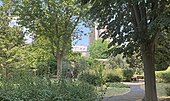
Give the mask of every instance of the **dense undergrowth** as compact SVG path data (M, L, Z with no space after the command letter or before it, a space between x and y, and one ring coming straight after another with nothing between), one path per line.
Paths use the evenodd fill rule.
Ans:
M66 79L58 80L51 80L47 78L34 77L30 76L19 76L21 77L9 78L1 78L0 83L0 101L95 101L97 98L97 93L95 87L86 83L78 81L64 80Z

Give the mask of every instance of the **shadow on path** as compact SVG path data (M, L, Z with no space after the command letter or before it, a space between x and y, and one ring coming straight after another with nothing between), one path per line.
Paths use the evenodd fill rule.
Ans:
M141 100L144 96L144 90L139 87L144 83L123 83L129 85L130 87L130 92L127 93L127 94L115 96L107 97L103 97L105 98L101 101L141 101Z

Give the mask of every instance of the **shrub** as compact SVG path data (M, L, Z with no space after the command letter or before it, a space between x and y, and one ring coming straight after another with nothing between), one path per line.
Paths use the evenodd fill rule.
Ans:
M114 69L111 71L115 74L114 75L120 76L118 77L123 78L123 69L119 68L115 69Z
M165 89L167 96L170 96L170 87L166 87Z
M166 72L162 74L162 77L163 81L167 83L170 82L170 72Z
M111 83L110 82L109 87L120 88L131 88L129 86L122 83Z
M107 74L106 78L106 82L121 82L122 78L121 80L121 77L112 73L108 73L110 74Z
M157 82L164 82L163 79L163 74L166 72L164 71L157 71L155 72L156 76Z
M118 82L122 81L123 75L122 69L116 68L118 69L106 69L102 72L105 72L103 73L105 77L103 78L107 81L105 82Z
M99 85L97 84L100 78L100 77L95 74L94 72L85 71L81 73L78 75L78 80L89 83L90 84L97 86L95 85Z
M87 83L76 81L74 82L62 81L59 85L57 90L59 95L56 96L58 97L55 97L53 101L93 101L97 98L97 94L96 90L94 86L90 85Z
M123 72L123 76L125 77L125 81L131 81L131 77L134 75L134 71L131 69L124 69Z
M103 72L103 74L107 76L107 74L111 74L119 76L121 78L123 78L123 70L119 68L115 69L105 69Z
M86 83L78 81L74 81L74 82L63 80L50 82L52 81L48 79L44 79L37 77L31 77L23 76L25 77L7 79L1 80L0 91L0 101L93 101L96 99L97 93L95 87Z
M36 75L41 76L49 75L50 73L50 69L47 63L43 62L39 62L38 64L37 62L37 68Z
M158 71L154 72L156 73L156 78L158 82L170 82L170 71L168 69L164 71Z
M143 75L144 71L142 70L144 69L136 68L135 74L139 75Z

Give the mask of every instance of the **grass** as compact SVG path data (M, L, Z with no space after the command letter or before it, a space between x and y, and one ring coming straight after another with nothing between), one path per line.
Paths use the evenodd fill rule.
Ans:
M118 88L131 88L129 86L122 83L109 83L109 87Z
M165 89L167 88L165 87L170 87L170 83L157 83L157 93L159 97L163 96L167 96L166 93Z
M101 90L101 88L98 88L98 90L102 93L103 92L104 93L104 97L108 97L113 96L122 95L128 93L130 91L130 87L127 85L120 83L107 83L106 86L107 84L107 88L102 88L105 90Z
M165 92L166 87L170 87L170 83L158 83L156 84L157 88L157 94L159 97L166 96L167 96L166 91ZM144 89L144 85L142 85L141 88Z
M113 96L122 95L128 93L130 90L130 88L120 88L108 87L104 96L107 97Z

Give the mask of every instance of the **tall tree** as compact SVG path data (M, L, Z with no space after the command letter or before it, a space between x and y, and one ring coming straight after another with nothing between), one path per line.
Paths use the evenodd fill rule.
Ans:
M112 43L111 41L109 46L111 46L117 44L120 46L116 49L110 50L119 53L124 53L124 55L132 55L136 50L136 52L140 51L142 55L142 59L144 64L145 88L145 101L157 101L156 87L155 76L155 59L154 61L155 54L154 56L155 50L155 45L159 36L161 32L165 30L168 31L170 27L170 1L168 0L80 0L83 2L81 3L86 3L91 2L91 10L89 11L92 19L97 22L99 23L98 29L102 29L106 28L105 32L102 33L101 37L105 39L108 38L112 38Z
M138 68L143 69L143 65L142 61L141 56L136 53L137 54L135 54L130 57L126 57L126 60L129 65L129 68Z
M18 24L28 28L28 30L34 34L35 34L35 38L39 36L44 36L50 41L51 51L55 58L56 58L57 66L57 71L56 73L59 78L62 74L62 63L64 56L68 53L71 48L71 44L72 40L76 35L77 30L77 26L80 22L80 19L84 13L82 12L86 10L81 8L83 8L80 4L76 3L76 0L15 0L16 8L16 13L18 16Z
M91 57L94 59L104 59L108 58L109 55L105 52L108 51L108 47L106 46L108 46L108 42L106 41L102 42L102 39L97 39L99 40L95 40L94 43L90 44L90 48L89 46L88 50L90 54L90 58Z
M3 3L0 7L0 67L3 72L5 76L7 76L9 72L9 69L12 69L10 68L15 66L13 65L20 60L19 59L16 54L18 50L24 43L24 35L22 31L19 27L15 26L10 26L10 24L14 16L11 16L12 10L12 5L11 0L2 0L2 4Z
M17 66L20 67L26 67L28 69L32 68L36 68L37 63L40 62L46 62L51 58L49 57L53 57L52 53L50 52L51 50L49 45L50 41L45 38L41 36L41 37L36 38L36 40L33 40L35 41L29 44L27 44L20 48L17 53L17 56L20 57L20 61L21 60L18 64ZM43 41L46 40L45 42Z
M158 39L158 43L156 48L157 48L155 52L155 54L156 60L155 58L156 64L156 70L163 70L167 69L167 68L170 64L170 34L168 33L162 33Z

